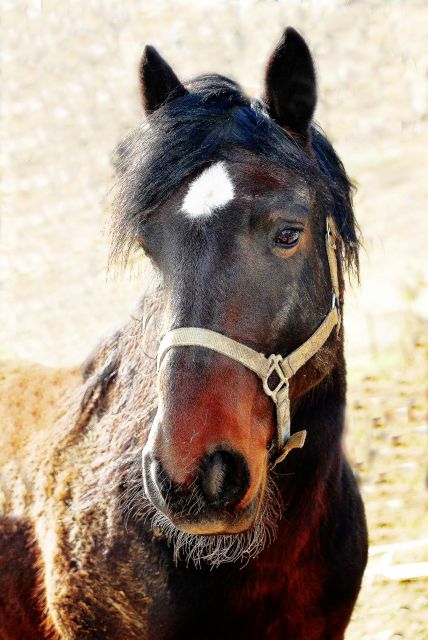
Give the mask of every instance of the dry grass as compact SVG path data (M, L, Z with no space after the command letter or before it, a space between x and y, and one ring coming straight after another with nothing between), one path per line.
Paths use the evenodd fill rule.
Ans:
M427 37L428 7L424 1L321 1L187 2L87 2L43 4L7 0L3 3L2 50L2 167L3 277L0 355L10 360L18 358L64 369L62 375L39 367L2 368L8 375L3 385L25 384L27 403L17 403L8 391L1 413L30 429L36 420L49 422L61 384L72 380L64 368L79 363L105 330L126 318L147 277L105 281L107 244L100 232L106 217L105 195L111 178L110 153L116 141L140 119L135 68L144 42L155 43L183 78L212 69L236 77L253 95L260 91L263 64L285 24L300 28L312 45L319 70L320 100L317 117L338 148L351 175L359 187L355 208L364 233L366 250L362 257L362 287L348 291L346 325L350 386L347 446L361 480L369 517L371 544L375 546L428 537L427 507L426 348L423 343L428 313L428 291L425 260L428 230L426 162L428 143ZM392 580L381 575L389 565L428 561L428 547L399 549L390 556L382 551L374 553L347 640L422 640L428 637L427 579Z
M428 462L427 345L416 337L412 363L399 368L378 369L370 374L354 374L349 393L347 448L359 479L366 506L371 549L370 559L358 605L347 635L347 640L386 640L404 638L411 640L427 640L428 610L428 496L427 492ZM421 578L410 577L416 574L418 568L424 568L424 574ZM424 541L423 546L416 545L416 541ZM404 566L413 563L418 565L411 567Z

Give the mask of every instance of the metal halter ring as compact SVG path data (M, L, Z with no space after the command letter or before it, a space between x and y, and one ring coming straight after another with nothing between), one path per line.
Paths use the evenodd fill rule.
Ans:
M281 365L283 358L281 355L271 354L268 359L268 371L266 375L263 379L263 387L266 394L273 399L274 402L277 403L277 395L283 387L288 387L289 383L288 379L285 375ZM274 372L280 380L274 389L271 389L268 384L269 379Z

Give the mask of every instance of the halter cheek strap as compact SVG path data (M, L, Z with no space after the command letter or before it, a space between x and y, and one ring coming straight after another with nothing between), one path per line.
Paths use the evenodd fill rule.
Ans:
M339 290L335 241L336 233L333 220L328 217L325 241L332 285L332 305L331 309L321 324L308 340L287 356L272 354L268 357L243 344L212 330L194 327L186 327L174 329L166 333L160 344L157 359L157 369L158 373L166 355L172 348L194 346L207 348L233 359L254 372L262 380L264 392L272 399L276 406L277 426L277 440L279 455L275 462L276 465L283 460L291 449L303 447L306 436L305 430L290 434L290 417L289 378L297 372L305 363L311 359L324 344L336 325L339 330L341 321L339 307ZM271 388L272 374L276 374L277 383L275 388Z

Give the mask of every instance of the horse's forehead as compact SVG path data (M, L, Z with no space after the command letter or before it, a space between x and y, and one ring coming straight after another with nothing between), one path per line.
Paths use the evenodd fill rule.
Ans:
M303 200L307 200L309 195L308 186L289 174L271 168L268 172L265 167L250 166L246 167L242 165L239 177L225 161L218 161L205 169L197 176L189 184L181 206L181 210L187 218L194 219L207 218L218 210L223 208L239 195L238 191L242 191L241 195L246 195L253 197L258 195L275 192L279 190L286 190Z
M235 193L235 188L229 172L224 162L220 161L213 164L204 170L189 184L188 189L183 201L181 209L186 216L192 218L201 218L208 217L218 209L223 207L233 200Z

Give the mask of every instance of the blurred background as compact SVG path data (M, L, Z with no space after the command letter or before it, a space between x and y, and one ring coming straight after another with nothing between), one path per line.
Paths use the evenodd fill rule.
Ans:
M358 190L354 201L363 236L361 282L348 285L345 314L349 391L347 447L366 502L372 550L362 593L347 635L348 640L428 639L427 360L428 283L427 149L428 145L428 5L425 1L255 0L152 0L43 2L2 0L1 196L2 212L0 368L3 402L0 412L7 428L24 421L52 419L56 401L77 378L76 368L105 332L127 319L151 275L146 262L116 278L106 276L108 196L112 183L111 153L118 140L142 119L137 80L137 66L144 44L153 43L183 79L211 70L233 77L252 95L260 94L266 60L287 24L299 29L310 45L318 68L319 98L316 118L334 144Z

